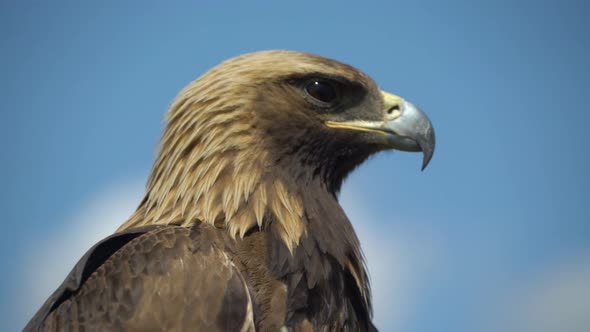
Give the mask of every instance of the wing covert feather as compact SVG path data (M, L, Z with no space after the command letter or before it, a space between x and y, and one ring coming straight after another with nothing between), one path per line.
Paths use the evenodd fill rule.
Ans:
M191 229L174 226L158 227L134 238L117 250L92 272L76 291L49 312L44 320L38 322L37 328L28 325L24 330L59 331L65 330L120 331L147 330L192 331L253 331L252 305L248 289L242 276L232 262L226 239L213 227L199 224Z

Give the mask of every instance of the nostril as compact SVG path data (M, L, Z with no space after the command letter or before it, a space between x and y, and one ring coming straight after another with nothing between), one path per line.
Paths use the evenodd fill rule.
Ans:
M393 112L398 111L399 113L400 109L399 105L395 104L397 105L394 105L390 108L387 110L387 114L391 115Z

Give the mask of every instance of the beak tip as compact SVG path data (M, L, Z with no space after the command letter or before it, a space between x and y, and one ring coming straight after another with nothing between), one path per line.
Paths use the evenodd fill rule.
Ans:
M427 167L430 162L432 155L433 154L428 155L424 154L423 162L422 164L421 171L424 171L426 167Z
M434 130L431 125L427 132L426 136L425 134L426 139L419 143L423 153L423 161L421 170L423 171L427 167L431 160L433 156L435 148L435 137Z

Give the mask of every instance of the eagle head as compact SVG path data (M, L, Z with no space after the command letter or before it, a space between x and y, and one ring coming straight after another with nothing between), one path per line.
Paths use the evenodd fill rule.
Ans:
M435 144L434 130L427 116L411 103L398 96L380 90L373 80L354 67L327 58L300 52L275 50L246 54L221 63L184 88L175 99L167 116L168 123L162 138L160 152L149 179L146 196L137 212L122 228L154 223L189 225L197 220L229 229L233 236L244 236L252 227L266 228L265 220L278 220L281 236L290 248L296 246L302 234L307 231L303 216L306 196L315 191L327 193L335 198L346 175L373 153L383 150L423 151L422 168L426 167L432 156Z

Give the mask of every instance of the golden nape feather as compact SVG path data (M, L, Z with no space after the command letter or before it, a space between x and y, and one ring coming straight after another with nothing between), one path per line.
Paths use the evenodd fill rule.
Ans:
M342 183L348 174L372 154L387 149L423 152L425 167L434 152L434 132L428 118L412 104L397 96L381 91L368 76L351 66L319 56L293 51L264 51L245 55L223 62L184 88L175 99L166 117L167 122L159 152L148 181L145 197L131 217L112 235L91 248L28 324L25 331L92 330L123 330L252 331L373 331L370 287L358 239L337 198Z
M273 62L272 56L261 53L233 59L222 64L188 85L177 97L167 116L168 124L161 143L161 150L150 177L145 200L139 208L118 230L154 224L190 226L197 222L226 227L232 237L242 237L255 226L262 228L265 214L270 213L277 217L277 222L281 224L281 238L290 249L296 246L305 227L301 219L303 214L300 193L288 192L281 179L273 178L269 171L273 167L267 151L260 143L265 132L256 130L256 99L259 91L252 89L244 89L244 85L262 79L271 79L265 69ZM293 62L291 67L296 67L297 63Z

